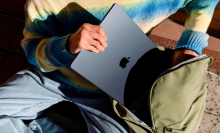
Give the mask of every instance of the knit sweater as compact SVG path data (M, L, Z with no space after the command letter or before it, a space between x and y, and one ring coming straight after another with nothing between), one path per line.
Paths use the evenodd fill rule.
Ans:
M68 67L76 56L67 51L66 44L69 36L75 33L80 28L83 23L98 24L104 17L110 8L114 3L118 3L130 17L140 28L144 33L148 33L150 31L157 25L165 19L176 12L178 10L184 8L188 15L185 25L186 30L183 33L175 49L184 48L193 50L199 54L201 54L202 49L208 45L207 41L209 36L206 33L208 27L212 18L215 7L220 0L27 0L25 6L25 27L23 31L24 38L21 43L29 62L37 67L44 72L50 72L59 79L77 89L98 93L103 93L99 88Z

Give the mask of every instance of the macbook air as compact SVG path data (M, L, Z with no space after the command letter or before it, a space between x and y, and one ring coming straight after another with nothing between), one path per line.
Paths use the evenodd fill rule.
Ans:
M124 105L124 93L126 81L129 73L132 68L141 57L147 52L153 49L158 48L154 44L146 35L137 25L126 13L118 4L114 4L99 25L103 28L107 36L107 43L108 45L103 52L95 53L85 50L80 52L71 64L71 68L75 71L98 87L123 105Z

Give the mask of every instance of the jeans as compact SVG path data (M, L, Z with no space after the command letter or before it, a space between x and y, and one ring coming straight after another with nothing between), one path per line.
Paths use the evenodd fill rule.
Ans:
M44 119L34 120L43 113L43 111L53 105L58 103L62 101L68 101L72 102L78 106L86 122L88 129L88 133L127 133L128 129L127 124L120 118L116 115L113 108L111 103L106 94L94 94L86 92L87 91L78 90L69 85L64 83L55 77L50 73L43 73L36 68L31 68L29 69L23 70L17 73L3 84L0 87L0 133L56 133L64 133L66 132L47 118ZM33 120L29 125L25 125L22 120Z

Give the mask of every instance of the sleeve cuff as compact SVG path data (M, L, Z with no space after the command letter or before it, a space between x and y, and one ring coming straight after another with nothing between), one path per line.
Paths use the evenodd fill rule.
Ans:
M179 40L175 48L175 50L181 48L189 49L194 51L198 53L200 56L202 53L202 49L207 46L208 46L208 42L209 36L208 34L197 31L191 30L185 30Z
M72 54L66 49L66 45L68 38L73 34L71 34L61 37L53 37L49 40L48 41L45 47L45 54L48 61L55 67L63 67L68 65L72 62L75 57L76 56Z

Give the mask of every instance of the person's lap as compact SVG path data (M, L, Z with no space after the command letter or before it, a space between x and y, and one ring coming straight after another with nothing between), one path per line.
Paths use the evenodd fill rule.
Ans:
M3 132L10 132L15 130L18 132L23 132L28 133L34 131L32 126L31 131L21 120L31 120L37 118L43 111L49 107L62 101L70 101L78 106L87 124L89 132L128 132L126 123L115 114L113 110L111 103L106 94L95 94L89 93L85 91L77 90L70 86L64 83L49 73L43 73L35 68L30 69L21 71L16 74L5 83L0 86L0 127ZM46 123L51 123L45 119L40 121L36 122L38 126L31 124L38 127ZM49 126L41 129L43 131L48 130L49 127L54 127L54 129L61 130L52 123L53 126Z

